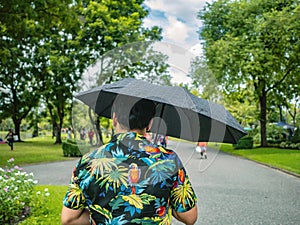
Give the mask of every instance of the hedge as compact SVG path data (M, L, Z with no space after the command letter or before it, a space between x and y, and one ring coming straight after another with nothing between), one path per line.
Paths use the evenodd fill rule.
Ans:
M279 146L280 148L287 149L296 149L300 150L300 143L285 142L281 142Z
M245 136L243 137L240 139L239 139L238 143L233 145L234 148L237 149L252 149L253 147L253 137L249 136Z
M78 142L70 140L66 140L68 141L64 141L62 144L63 155L66 157L80 157L90 151L91 147L92 146L85 144L87 143L82 142Z

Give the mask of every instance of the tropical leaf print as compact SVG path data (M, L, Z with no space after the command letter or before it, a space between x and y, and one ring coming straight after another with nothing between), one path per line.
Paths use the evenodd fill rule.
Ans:
M118 187L119 188L122 184L123 185L127 188L128 184L127 182L128 172L127 173L128 169L126 167L123 166L117 167L113 170L112 170L108 173L107 173L101 178L100 187L103 187L104 185L109 186L111 185L113 188L114 192L116 192Z
M121 196L119 196L116 198L111 200L109 204L110 208L111 206L112 211L118 210L120 207L124 206L124 201Z
M131 205L132 205L136 208L141 209L143 209L143 205L149 205L151 200L152 201L156 199L156 197L151 195L150 195L143 193L145 194L138 195L134 194L126 196L122 196L123 200L127 202Z
M85 155L79 160L73 173L72 183L64 199L64 205L70 208L77 209L89 207L96 224L111 225L139 224L150 225L150 224L171 225L172 219L172 210L174 209L179 212L185 212L196 204L197 200L182 164L176 153L158 146L147 141L144 137L140 136L133 132L115 135L109 143L92 152Z
M141 199L138 195L132 194L133 195L125 196L122 197L124 201L128 202L129 204L134 206L136 208L141 209L143 208L143 204Z
M81 208L80 204L85 202L85 199L83 194L81 190L77 184L75 184L71 183L69 186L69 191L67 196L67 200L68 202L72 202L71 205L71 207L74 207L76 209Z
M152 173L149 176L150 180L153 184L154 185L158 183L166 180L170 178L173 174L173 172L175 168L174 161L172 160L159 160L161 161L157 161L151 165L150 165L145 174L144 178L146 179L151 169Z
M115 162L116 159L112 158L99 158L91 160L91 164L88 167L89 171L91 175L95 175L97 180L98 180L99 177L104 176L105 171L106 172L110 172L114 167L117 167L117 165Z
M111 212L110 212L106 209L98 205L91 205L90 208L95 211L106 217L108 219L112 219L112 215Z
M159 160L161 161L156 161L156 162L149 166L148 170L153 169L157 171L168 171L173 170L174 166L175 168L174 161L172 160Z
M149 203L157 198L155 196L144 193L140 195L140 199L141 198L144 205L146 205L151 204Z
M105 221L105 225L122 225L128 223L129 221L124 219L125 215L120 215L122 216L119 216L107 221Z
M118 135L116 143L119 144L119 142L123 140L128 134L126 133L122 133Z
M92 157L93 158L97 155L99 157L103 157L104 154L103 153L106 146L107 145L104 145L100 147L96 150L90 153L88 153L82 156L81 163L86 163L90 161Z
M131 222L139 224L147 224L152 225L150 224L167 225L171 225L172 217L172 209L171 211L171 215L167 214L169 215L163 218L158 217L160 216L150 217L145 217L140 219L138 218L131 220Z
M194 193L190 181L189 183L189 178L188 180L187 176L183 184L184 185L179 185L174 189L171 192L171 196L172 194L175 204L176 205L181 204L184 209L186 208L186 204L188 204L190 206L194 205L195 201L194 197Z

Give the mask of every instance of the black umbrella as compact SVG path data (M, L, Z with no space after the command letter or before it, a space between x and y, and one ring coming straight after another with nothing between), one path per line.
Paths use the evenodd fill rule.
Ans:
M96 114L109 118L111 118L111 108L114 101L118 96L123 95L132 97L132 99L140 99L142 98L151 100L157 103L156 117L151 131L158 133L191 141L223 142L226 143L235 143L247 133L244 130L231 114L222 106L213 102L199 98L189 92L185 89L177 86L163 86L151 84L144 81L131 78L127 78L117 82L100 86L87 91L79 93L75 97L83 102L94 110Z

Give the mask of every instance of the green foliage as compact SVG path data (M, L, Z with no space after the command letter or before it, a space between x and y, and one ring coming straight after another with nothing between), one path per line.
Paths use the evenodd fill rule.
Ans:
M286 129L285 129L282 127L278 126L274 124L268 124L267 127L267 141L272 144L277 143L279 143L283 141L286 141L286 138L288 135ZM286 134L286 137L284 135L282 134Z
M281 142L279 146L280 148L287 149L296 149L300 150L300 143L293 143L289 141L285 142Z
M291 141L294 143L300 143L300 129L298 128L297 128L294 133Z
M22 225L61 225L60 217L62 206L62 200L67 190L67 186L56 186L42 185L38 185L34 187L36 199L32 205L30 213L26 219L19 224Z
M27 211L30 207L32 200L33 186L38 182L33 180L34 179L33 174L29 174L25 172L19 167L14 164L14 158L12 158L7 161L10 164L5 168L0 168L0 197L1 201L0 208L0 224L15 224L19 219L23 213Z
M253 147L253 137L249 136L245 136L243 137L240 139L239 139L238 143L233 145L235 149L252 149Z
M288 131L282 127L276 125L271 123L270 123L268 124L267 125L267 139L268 143L273 144L279 144L279 143L287 141L288 133ZM254 130L254 143L259 144L261 139L260 136L260 126L259 126L255 129Z
M83 63L87 66L94 66L94 71L96 71L92 78L94 86L119 80L126 77L136 77L145 74L142 78L147 80L163 82L169 82L170 76L166 73L167 69L165 56L150 49L149 46L152 42L161 40L161 29L155 26L151 28L143 28L143 19L148 15L148 11L143 4L143 0L138 2L132 1L122 1L114 0L110 1L104 0L99 1L90 1L80 9L81 16L85 18L83 25L78 37L81 46L84 46L80 54L83 59L78 63Z
M47 77L48 73L45 64L50 65L49 60L51 53L58 55L63 46L58 44L64 41L64 49L68 48L68 40L63 39L67 34L72 36L70 33L75 31L79 24L74 9L76 1L68 0L50 0L46 2L42 0L26 1L21 1L11 0L11 1L1 1L0 34L0 52L1 56L0 63L0 86L4 91L0 91L0 108L1 112L0 117L5 118L12 117L15 127L15 132L19 135L21 121L26 118L29 112L38 106L43 95L46 86L47 91L52 90L53 86L46 85L42 81L41 77ZM65 59L65 68L75 62L70 63L70 60ZM53 42L52 51L44 46ZM72 55L72 50L69 50L69 55ZM58 82L55 87L59 87Z
M268 0L254 0L250 1L244 0L235 1L227 0L218 0L211 3L207 3L203 10L199 13L199 18L203 20L204 27L200 32L201 38L205 39L204 46L204 52L207 59L208 67L212 72L216 79L218 84L229 94L251 87L254 91L256 101L260 103L261 139L262 145L266 145L266 130L268 101L271 93L278 104L280 102L279 94L291 100L299 94L299 68L300 46L299 42L300 28L300 6L299 1L295 0L287 1L283 4L281 0L270 1Z
M23 1L12 0L1 2L0 33L0 52L1 56L0 63L0 112L0 120L9 117L13 118L16 133L20 133L20 125L23 119L27 117L30 112L34 111L39 113L46 110L52 126L57 132L56 143L61 143L61 136L59 132L64 124L65 117L70 115L73 102L73 94L82 86L78 82L82 76L83 71L110 50L133 42L156 41L161 40L161 29L157 27L149 28L143 28L143 19L149 14L142 1L120 1L114 0L110 1L104 0L99 1L71 0L45 0ZM134 76L134 74L147 74L146 78L168 82L171 78L166 72L165 56L153 54L148 59L128 64L126 68L126 75L121 69L108 76L114 75L113 79L109 77L103 77L98 67L99 77L104 83L125 76ZM103 83L98 81L93 76L94 85ZM156 79L154 75L161 74L161 79ZM153 62L153 58L158 60Z
M84 142L78 142L70 140L66 140L68 141L64 141L62 144L63 155L66 157L80 157L85 154L89 152L91 150L91 146L88 145Z

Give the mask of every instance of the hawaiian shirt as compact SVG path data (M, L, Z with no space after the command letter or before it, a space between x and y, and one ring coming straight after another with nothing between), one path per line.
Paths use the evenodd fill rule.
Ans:
M90 211L92 219L98 224L113 224L117 225L128 224L160 224L166 225L171 224L172 216L172 209L178 212L186 212L195 206L197 202L197 198L191 184L184 167L177 154L173 151L151 143L144 137L132 132L115 135L109 143L92 152L85 155L78 162L73 171L73 175L67 192L63 202L66 207L73 209L81 209L87 207Z

